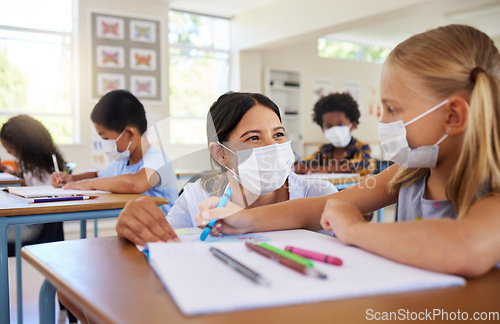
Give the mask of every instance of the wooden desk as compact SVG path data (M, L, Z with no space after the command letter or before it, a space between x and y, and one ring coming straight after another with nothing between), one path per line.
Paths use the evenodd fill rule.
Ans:
M0 188L11 186L22 186L20 185L24 184L24 179L23 179L16 177L13 176L13 178L8 177L8 180L6 177L0 178Z
M13 195L0 190L0 307L0 323L9 323L10 319L9 314L8 267L7 234L7 226L12 225L37 224L42 223L76 220L82 220L102 218L117 217L122 209L129 200L136 199L144 195L126 194L111 194L101 195L96 199L77 201L69 201L46 203L41 203L29 204L26 199ZM18 318L22 323L22 295L21 272L21 264L19 254L21 244L20 239L16 239L16 255L17 259L16 268L18 283L17 281ZM168 200L163 198L151 197L157 205L167 204ZM20 227L16 226L17 237L20 237ZM82 235L83 229L80 230Z
M495 269L481 278L469 280L465 287L456 287L331 301L291 306L269 308L193 317L184 316L158 278L144 256L129 241L116 237L104 237L27 246L22 249L22 256L45 276L52 286L64 293L72 303L84 309L91 323L177 323L181 322L194 323L311 323L366 323L367 310L371 309L375 312L397 312L401 309L411 312L431 312L435 309L444 310L448 312L468 312L471 318L474 312L500 312L500 269Z

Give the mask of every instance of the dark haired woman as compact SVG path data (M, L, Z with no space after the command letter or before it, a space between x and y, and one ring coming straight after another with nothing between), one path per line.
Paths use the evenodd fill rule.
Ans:
M157 208L153 208L153 203L146 199L129 202L120 215L116 228L118 235L125 237L138 244L155 241L175 240L176 236L169 227L176 228L195 227L199 203L211 197L216 202L228 186L233 191L227 206L236 210L267 205L299 198L321 196L336 192L335 188L331 183L321 180L303 180L290 170L295 159L289 142L286 138L278 107L266 96L254 93L229 92L223 95L211 106L207 120L207 132L209 148L213 164L217 166L212 173L197 181L186 185L184 191L166 217Z

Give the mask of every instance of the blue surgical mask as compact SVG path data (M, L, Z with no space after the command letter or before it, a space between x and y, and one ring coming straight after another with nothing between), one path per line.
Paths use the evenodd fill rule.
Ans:
M433 112L447 103L449 100L447 99L406 123L404 123L400 120L389 123L378 123L379 135L382 148L389 159L402 166L410 168L431 168L436 167L440 143L445 140L448 135L447 133L433 145L420 146L414 149L410 149L407 139L406 127L427 115Z

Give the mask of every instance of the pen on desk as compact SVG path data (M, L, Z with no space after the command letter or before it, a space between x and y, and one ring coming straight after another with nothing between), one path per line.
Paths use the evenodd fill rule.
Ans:
M314 265L312 261L302 256L300 256L291 252L280 249L273 246L264 242L259 242L256 244L271 251L293 260L304 265L309 267L313 267Z
M200 236L200 240L204 241L208 236L211 230L215 224L217 220L218 219L213 219L208 222L208 223L204 228L201 235ZM228 187L220 199L217 208L224 207L225 207L231 196L232 192L232 190Z
M214 247L210 247L210 251L213 255L227 264L235 270L247 277L249 279L258 284L269 285L269 282L266 280L259 274L231 257L220 250Z
M52 154L52 158L54 166L54 171L56 172L58 179L60 176L60 172L57 160L56 154Z
M95 199L99 196L67 196L65 197L48 197L40 198L28 199L28 203L35 203L52 202L64 201L81 200Z
M343 261L339 258L324 254L316 252L287 245L285 248L285 250L306 258L319 261L330 264L339 266L342 265Z
M326 279L327 277L326 275L314 269L303 264L297 262L291 259L264 248L261 246L249 242L245 242L246 246L250 249L285 266L289 267L289 268L305 275L313 276L322 279Z

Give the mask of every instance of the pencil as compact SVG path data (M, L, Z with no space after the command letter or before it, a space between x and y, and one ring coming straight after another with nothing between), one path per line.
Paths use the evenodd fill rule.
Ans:
M316 277L322 279L327 279L326 275L314 269L303 264L297 262L291 259L255 244L249 242L245 242L246 246L250 249L285 266L293 270L305 275Z
M218 249L210 246L210 252L216 257L228 265L235 270L242 274L249 279L258 284L269 285L269 282L266 280L258 273L249 268Z

